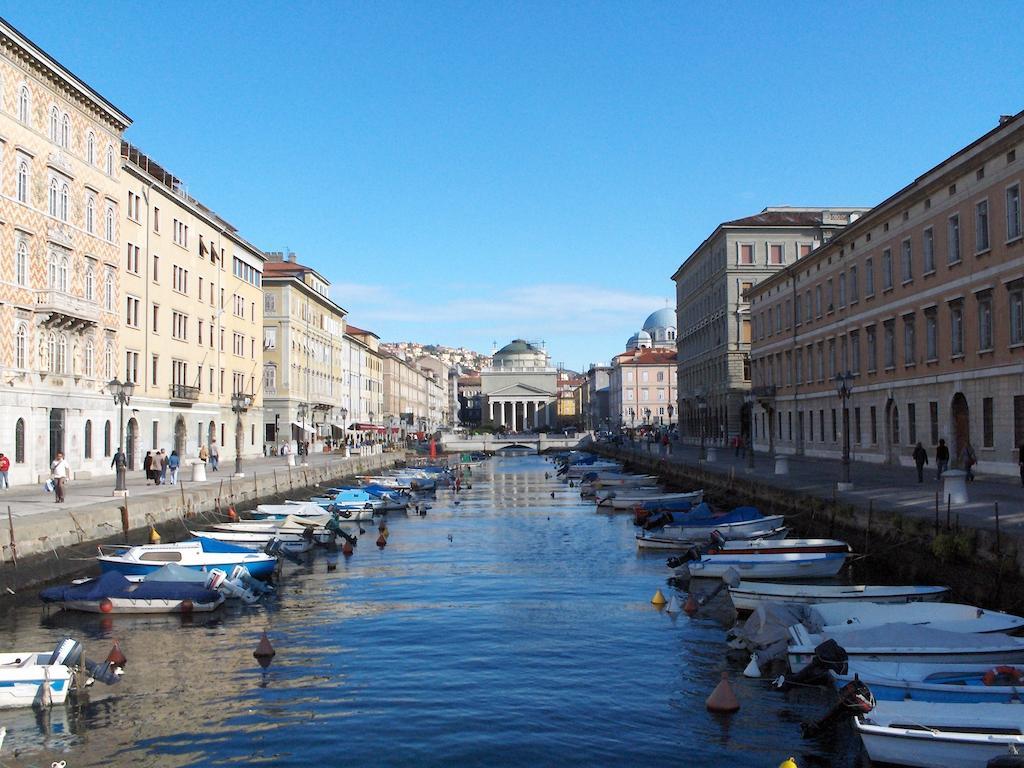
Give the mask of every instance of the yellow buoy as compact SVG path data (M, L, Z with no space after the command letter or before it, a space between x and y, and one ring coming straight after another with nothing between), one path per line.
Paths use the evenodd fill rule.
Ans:
M161 541L161 537L155 528L156 527L151 526L150 530L149 539L149 544L159 544Z
M650 602L654 605L660 606L665 605L667 601L659 587Z
M779 766L779 768L798 768L797 764L792 756L786 760L782 762Z

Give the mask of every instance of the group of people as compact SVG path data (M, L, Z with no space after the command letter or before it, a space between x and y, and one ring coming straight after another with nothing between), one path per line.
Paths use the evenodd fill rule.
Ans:
M180 464L180 458L176 450L172 450L169 456L163 448L158 451L148 451L143 463L143 468L147 481L151 481L156 485L169 484L176 485Z
M966 474L967 482L973 482L975 478L973 468L978 462L976 451L968 440L960 450L958 459ZM937 471L936 480L941 479L944 472L948 470L950 459L950 452L945 440L940 438L935 450L935 462ZM924 466L929 463L928 454L921 442L917 442L912 455L916 468L919 483L923 483L923 476ZM1022 484L1024 484L1024 453L1020 460Z
M204 444L199 446L198 457L204 464L208 464L212 472L218 471L219 467L219 449L216 439L212 439L209 448Z

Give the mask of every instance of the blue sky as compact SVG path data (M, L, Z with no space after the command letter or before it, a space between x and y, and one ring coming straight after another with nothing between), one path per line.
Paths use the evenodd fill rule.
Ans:
M872 205L1024 105L1024 68L1013 63L1020 44L1018 3L678 3L622 2L104 3L14 3L2 11L7 19L135 119L127 137L189 184L189 190L267 251L289 248L332 280L352 322L385 338L469 346L484 351L515 336L546 341L554 359L576 369L616 354L648 314L675 296L669 275L719 222L758 211L767 205Z

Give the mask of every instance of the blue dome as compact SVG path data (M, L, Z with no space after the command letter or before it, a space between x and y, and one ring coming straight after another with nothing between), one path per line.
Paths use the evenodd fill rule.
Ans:
M656 311L647 318L642 327L646 331L653 331L657 329L671 328L675 328L676 324L676 316L675 311L669 308L665 308Z

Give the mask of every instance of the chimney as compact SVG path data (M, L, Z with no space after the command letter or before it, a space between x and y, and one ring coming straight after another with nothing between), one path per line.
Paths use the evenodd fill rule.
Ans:
M283 256L282 252L278 251L272 252L266 252L265 255L268 261L273 262L280 262L283 260Z
M293 252L289 251L287 254L287 260L290 262L294 263L296 260L296 254Z
M1013 119L1013 115L1000 115L998 122L999 127L1000 126L1004 125L1009 122Z

